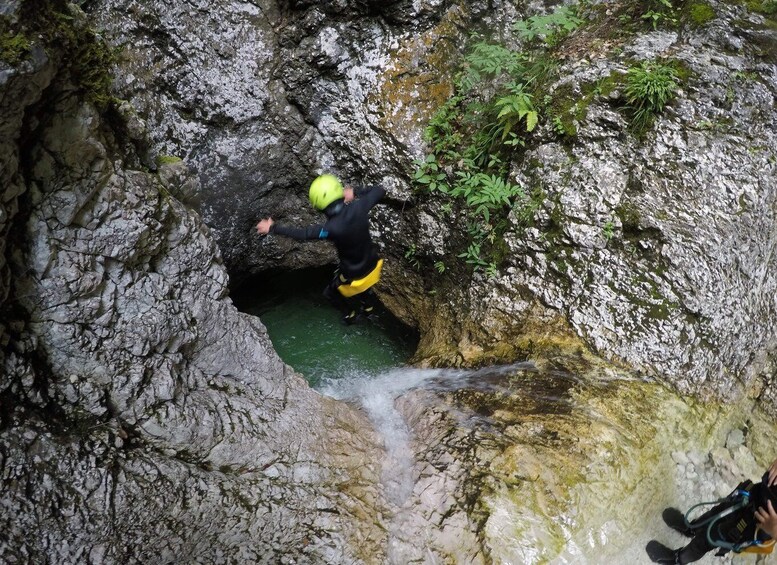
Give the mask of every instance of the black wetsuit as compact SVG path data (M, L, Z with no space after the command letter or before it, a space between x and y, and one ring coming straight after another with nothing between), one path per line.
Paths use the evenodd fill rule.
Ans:
M346 315L355 314L357 310L369 309L367 301L373 302L373 293L369 290L350 299L344 297L334 290L339 286L365 277L378 265L379 255L370 235L369 228L369 212L385 194L385 189L380 186L358 188L354 191L355 199L346 204L342 198L330 204L324 211L328 219L323 225L316 224L301 228L297 228L275 224L271 227L270 232L303 241L322 239L332 241L336 247L339 260L338 269L332 282L325 292L328 298L345 311Z
M369 211L385 194L385 190L378 186L355 189L356 199L346 205L342 199L334 202L324 210L329 219L322 225L317 224L302 228L296 228L274 224L269 232L290 237L299 240L310 240L325 239L334 242L338 255L340 273L349 280L362 278L371 272L375 267L379 258L377 251L372 241L369 230Z

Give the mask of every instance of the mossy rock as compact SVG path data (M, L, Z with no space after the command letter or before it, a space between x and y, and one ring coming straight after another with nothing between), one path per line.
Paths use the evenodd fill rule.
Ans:
M171 165L179 163L183 161L180 157L169 155L158 155L155 161L157 166L160 167L166 165Z
M6 30L0 33L0 60L5 62L13 66L17 65L27 58L30 52L31 43L23 33L17 33Z
M689 14L689 19L691 24L697 27L703 26L715 19L716 14L713 8L708 3L695 3L690 5Z
M74 83L84 94L86 98L101 110L106 109L114 100L111 94L112 75L111 70L117 59L118 51L110 46L89 24L88 17L79 7L64 0L31 0L23 3L20 24L26 36L38 38L50 56L59 61L63 72L67 72ZM17 53L23 53L25 49L29 49L29 43L18 33L11 37L3 36L3 44L14 46Z
M745 4L749 10L767 16L777 16L777 0L747 0Z

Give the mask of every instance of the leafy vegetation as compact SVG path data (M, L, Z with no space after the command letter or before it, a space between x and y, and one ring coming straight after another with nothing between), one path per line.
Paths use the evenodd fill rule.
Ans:
M769 16L777 15L777 0L747 0L747 7L752 11L763 14Z
M442 210L454 224L465 226L467 230L452 234L458 258L471 268L491 276L495 275L501 260L510 253L502 240L509 218L529 226L547 196L539 189L527 193L510 174L514 162L522 158L524 147L541 123L564 141L573 139L590 103L617 90L623 93L633 132L638 136L645 132L676 94L685 72L678 63L654 60L634 64L625 75L615 72L590 84L575 85L558 81L557 60L553 57L561 48L565 38L584 23L582 14L588 15L597 11L586 3L586 8L563 6L550 14L533 16L518 23L513 27L523 50L515 50L474 35L465 54L461 71L455 78L453 95L436 111L423 135L431 152L417 162L414 177L417 187L425 193L436 195ZM672 0L640 0L620 6L632 25L644 32L645 21L652 27L677 23L680 15ZM706 2L698 0L690 9L698 21L710 17ZM614 224L611 220L603 226L603 235L608 240L614 236ZM414 251L409 259L416 269L422 264ZM608 14L611 22L619 22L619 13ZM434 266L440 274L450 269L451 263L446 267Z
M407 260L414 269L419 269L421 265L419 258L417 256L417 249L415 244L411 244L405 251L404 256L406 260Z
M540 121L540 106L536 100L541 85L553 72L555 64L547 55L547 49L557 44L583 22L572 7L561 7L551 14L534 16L513 26L518 36L527 45L537 45L540 49L516 51L476 36L464 59L463 68L456 78L454 95L437 110L425 131L425 139L431 151L425 158L416 162L415 181L420 188L449 200L444 205L451 212L450 202L456 203L463 214L467 225L466 247L458 256L474 269L494 275L497 271L495 245L507 224L502 220L511 209L527 207L529 200L522 188L510 180L510 163Z
M626 79L625 94L628 106L632 114L632 125L637 133L644 132L652 123L656 115L662 111L669 100L674 97L678 88L678 74L673 66L656 61L645 61L640 64L629 69Z
M548 46L554 46L564 37L573 31L583 23L583 19L580 18L572 7L564 6L558 8L552 13L545 15L537 15L521 21L514 25L514 29L524 40L531 41L537 38L542 38Z
M642 14L641 18L651 24L654 30L660 26L667 25L676 25L678 21L674 7L671 0L650 0L646 11Z

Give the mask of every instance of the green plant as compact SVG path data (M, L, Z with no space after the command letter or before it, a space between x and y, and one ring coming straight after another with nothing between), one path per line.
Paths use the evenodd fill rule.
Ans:
M679 22L674 14L674 8L672 2L669 0L651 0L651 3L654 7L648 9L641 15L641 19L648 21L652 25L653 29L657 29L660 24L667 23L675 25Z
M541 208L546 196L545 192L540 187L532 191L528 198L524 198L522 205L516 209L514 213L522 225L529 225L533 222L536 212Z
M498 269L496 264L494 262L490 262L485 268L485 272L487 277L490 279L492 279L496 277L498 273Z
M548 15L536 15L524 20L518 22L513 27L520 37L527 41L531 41L537 38L543 38L546 43L551 46L556 44L560 38L570 33L579 27L583 22L574 9L566 6L561 6Z
M489 222L491 213L500 208L510 206L514 197L524 194L520 186L506 182L496 175L479 172L474 174L468 171L461 171L457 173L460 178L455 188L451 191L451 195L457 197L463 197L468 207L477 215L482 217L486 223Z
M515 26L515 30L529 48L520 52L475 35L464 57L462 68L454 80L454 93L434 114L424 132L424 140L429 146L429 155L415 162L414 182L423 192L442 199L441 210L451 213L454 201L467 227L466 247L458 256L475 270L485 270L492 263L494 272L503 256L501 237L508 225L506 218L511 211L529 222L537 208L530 208L523 214L524 207L534 205L518 185L512 182L509 176L513 160L530 138L549 109L553 98L543 87L554 75L558 66L547 47L555 44L582 24L583 20L575 8L563 7L548 15L532 17ZM576 108L567 121L572 124L578 113ZM543 101L538 108L536 100Z
M770 16L777 14L777 0L748 0L747 5L750 10L755 12Z
M605 224L603 228L603 236L607 241L611 240L614 235L614 223L612 219L609 219Z
M713 8L708 3L695 3L690 6L689 15L692 23L697 26L703 26L715 18L716 14Z
M424 131L424 140L431 144L431 148L434 153L449 156L453 154L456 146L460 144L462 140L462 135L457 129L457 123L460 117L458 106L462 100L462 96L454 96L447 101L437 110Z
M498 99L495 103L495 107L499 112L496 119L502 128L502 141L506 140L516 124L522 120L525 120L525 128L526 132L530 132L534 130L538 122L538 114L534 107L531 95L524 91L524 84L511 84L508 88L509 94ZM513 146L517 143L507 141Z
M417 249L415 244L411 244L406 250L404 254L404 257L415 270L419 269L421 265L420 261L416 254L417 254Z
M463 95L468 93L486 78L499 76L503 74L515 76L520 75L524 69L525 57L520 53L500 45L478 40L472 45L464 59L464 68L456 80L456 89L459 94Z
M418 160L414 161L416 168L414 175L414 181L418 184L424 186L431 191L438 190L445 193L449 190L447 184L444 182L447 178L445 173L441 169L434 154L430 154L423 160Z
M627 103L632 113L632 125L637 132L642 132L648 128L657 114L661 112L674 95L679 87L677 73L672 66L655 61L643 61L640 65L629 69L626 78L626 85L624 91Z
M554 131L557 135L562 136L566 135L566 128L562 120L559 116L554 116L551 123Z
M488 266L489 263L482 258L481 253L481 247L482 243L478 241L475 241L470 243L465 251L457 255L460 258L464 259L466 264L470 265L476 270L482 269Z
M14 33L10 31L4 31L0 36L0 59L12 65L16 65L23 61L28 56L31 46L29 41L23 33Z
M446 264L442 261L438 261L434 263L434 266L437 271L437 272L441 274L445 272L446 268Z

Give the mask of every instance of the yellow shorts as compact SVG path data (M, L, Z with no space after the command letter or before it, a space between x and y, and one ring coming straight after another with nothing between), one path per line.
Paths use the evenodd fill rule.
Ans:
M376 266L369 274L362 278L357 280L354 280L349 283L338 286L338 291L345 297L351 297L366 291L378 282L379 282L383 263L383 259L379 259Z

